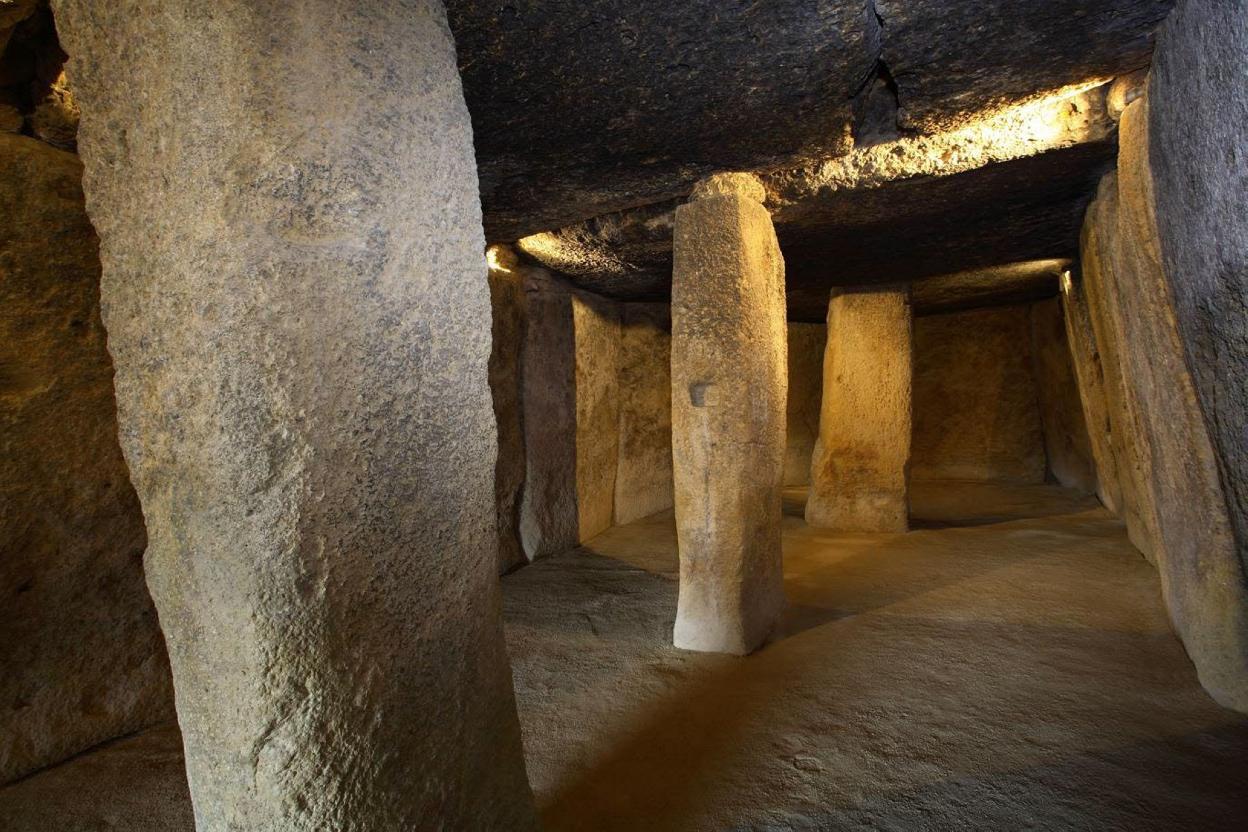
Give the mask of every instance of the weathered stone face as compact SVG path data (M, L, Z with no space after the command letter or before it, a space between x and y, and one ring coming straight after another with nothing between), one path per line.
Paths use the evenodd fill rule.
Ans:
M780 490L783 478L787 356L783 262L767 210L746 195L711 196L679 207L676 216L672 312L672 434L676 515L680 555L680 591L674 639L677 648L743 654L758 648L770 632L784 607L780 541Z
M1091 448L1066 333L1064 316L1060 299L1053 298L1030 305L1033 368L1043 426L1045 447L1049 473L1061 485L1091 493L1097 491L1097 481Z
M172 687L164 645L144 582L142 559L147 540L142 515L118 444L112 368L99 315L99 257L96 237L86 216L80 184L82 168L76 157L24 136L0 135L0 314L0 598L0 784L62 760L99 743L173 717Z
M939 3L908 0L875 0L874 5L884 30L883 59L896 83L901 125L927 132L954 124L979 110L1011 104L1040 92L1129 72L1149 64L1154 30L1173 5L1173 0L1048 0L1040 2L1014 0L943 0Z
M1189 371L1170 289L1179 276L1166 277L1157 227L1157 205L1150 161L1149 98L1130 103L1124 112L1118 176L1107 178L1089 215L1085 244L1084 270L1097 342L1104 356L1112 349L1121 372L1121 402L1109 396L1110 414L1134 429L1121 435L1124 454L1117 455L1126 509L1135 501L1138 533L1157 565L1170 617L1206 689L1222 704L1242 710L1248 709L1248 591L1216 448L1208 432Z
M823 391L819 433L812 459L806 521L811 526L845 531L906 532L909 524L909 485L912 429L913 336L909 289L905 286L835 291L829 303L827 321L827 346L823 363Z
M514 270L491 269L489 276L492 316L492 342L489 366L489 378L498 438L498 452L494 478L500 574L528 562L520 540L520 505L526 470L523 419L523 401L521 359L525 334L525 306L523 281Z
M494 498L495 426L487 377L491 320L471 131L441 4L432 0L274 4L139 0L117 4L59 0L56 9L84 117L81 141L90 210L101 238L103 315L114 357L121 437L148 525L147 575L169 645L198 830L249 830L421 828L534 829L500 620Z
M813 451L819 434L820 413L824 381L823 366L827 337L826 324L789 323L788 328L788 384L784 486L809 484Z
M1227 494L1241 562L1248 573L1248 395L1244 381L1248 374L1248 323L1245 319L1244 301L1248 288L1248 157L1248 30L1244 25L1248 10L1246 0L1180 0L1161 32L1151 80L1149 125L1160 242L1180 335Z
M613 523L617 466L619 458L620 393L618 381L621 331L619 303L577 292L572 298L573 323L575 340L576 452L575 480L577 496L578 542L586 541L609 528Z
M1042 425L1032 369L1028 307L1024 305L919 317L915 321L914 438L912 473L915 479L999 480L1026 483L1044 482L1046 462Z
M671 326L670 309L667 304L621 303L621 332L619 377L620 413L618 467L615 479L615 524L625 524L671 508L674 502L672 465L671 382Z

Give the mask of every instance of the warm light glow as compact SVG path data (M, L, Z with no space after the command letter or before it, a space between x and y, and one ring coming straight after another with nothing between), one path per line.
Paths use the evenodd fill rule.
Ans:
M1073 284L1072 281L1072 275L1070 271L1066 269L1061 276L1061 283L1060 283L1063 294L1069 294L1072 289Z
M511 269L505 267L501 261L498 247L492 246L486 249L486 257L488 268L493 271L504 273L510 273Z

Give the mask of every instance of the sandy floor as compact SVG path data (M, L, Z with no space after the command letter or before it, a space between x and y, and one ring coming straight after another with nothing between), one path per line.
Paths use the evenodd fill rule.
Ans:
M1155 573L1128 545L1121 526L1087 500L1050 488L1006 489L943 483L915 487L916 531L906 535L830 535L802 524L800 490L786 494L786 583L791 606L782 631L762 652L744 659L682 653L669 646L676 597L674 529L669 515L610 530L584 549L522 569L504 580L507 626L531 778L548 831L767 830L1248 830L1248 719L1219 708L1201 692L1181 648L1168 630ZM174 732L165 730L115 744L0 791L0 830L183 830L190 826Z

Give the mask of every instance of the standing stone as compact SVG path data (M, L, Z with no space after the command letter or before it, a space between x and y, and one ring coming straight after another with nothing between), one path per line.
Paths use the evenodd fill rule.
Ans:
M813 454L806 519L811 526L847 531L907 532L912 423L913 333L909 288L893 286L833 291L829 304L819 436Z
M1044 434L1044 441L1049 471L1054 479L1063 486L1091 493L1098 489L1090 444L1066 333L1060 298L1055 297L1031 304L1030 315L1032 342L1032 359Z
M0 784L58 762L105 741L173 718L173 694L165 648L144 580L142 558L147 543L142 514L118 443L112 367L99 314L100 264L96 237L87 217L81 189L82 167L77 157L25 136L0 135L0 308L0 594Z
M673 508L671 374L671 329L670 306L666 303L623 303L621 313L619 392L620 400L619 449L615 491L615 523L624 524Z
M675 223L672 313L672 433L676 515L680 561L680 589L674 641L678 648L745 655L763 644L784 608L780 528L787 382L787 343L783 261L760 183L750 175L731 174L712 177L695 188L690 202L677 208Z
M1112 435L1112 425L1106 396L1104 371L1101 354L1097 345L1087 300L1082 270L1069 272L1062 279L1062 304L1066 330L1094 465L1097 485L1097 496L1105 507L1112 512L1119 513L1123 497Z
M525 307L523 282L518 272L514 254L503 247L495 246L490 251L492 259L489 280L492 315L492 343L489 364L489 380L498 436L498 453L495 468L495 493L499 572L504 574L528 562L519 537L520 507L526 470L524 439L521 359L525 334Z
M83 118L80 137L89 210L102 239L104 319L114 357L122 443L148 523L147 579L168 641L197 828L201 832L234 830L533 829L535 824L501 630L493 483L496 441L487 375L491 319L472 135L443 11L437 0L317 0L295 3L56 0Z
M1248 586L1248 308L1248 74L1248 0L1180 0L1159 33L1149 92L1150 159L1155 183L1160 244L1182 344L1225 491L1241 573L1229 580ZM1248 692L1241 694L1238 707L1248 707Z
M576 463L575 478L577 497L578 542L586 542L611 527L614 517L615 492L619 445L620 398L618 385L620 338L620 315L618 303L592 294L573 293L572 304L575 345L576 445Z
M784 486L809 485L814 448L818 438L823 384L823 363L828 331L824 324L790 323L788 329L788 383L786 448Z

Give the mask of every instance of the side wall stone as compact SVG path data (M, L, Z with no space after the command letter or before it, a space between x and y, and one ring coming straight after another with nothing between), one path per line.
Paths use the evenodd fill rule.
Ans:
M489 278L492 315L492 342L488 372L498 439L498 454L495 466L495 495L499 566L501 574L527 563L520 537L521 504L526 468L524 437L522 373L521 368L525 334L525 298L523 281L514 269L490 269Z
M530 830L536 828L502 634L494 504L495 424L487 375L492 320L471 128L445 13L437 0L319 0L295 3L55 0L83 116L80 139L88 207L101 239L103 316L114 360L121 441L148 526L146 573L169 649L198 832L418 829Z
M784 480L786 486L806 485L810 483L812 458L819 431L820 414L823 391L823 364L828 330L825 324L797 323L790 322L788 326L788 386L786 446Z
M619 377L620 415L618 467L615 482L615 523L624 524L672 508L674 504L672 460L671 395L671 331L670 308L667 303L623 303Z
M1045 480L1046 462L1043 431L1032 363L1029 309L1025 304L917 317L915 321L914 441L912 474L915 479L950 479L1039 483Z
M1060 485L1090 493L1097 491L1097 482L1091 447L1066 332L1061 298L1056 297L1032 304L1030 312L1031 322L1033 366L1042 420L1049 473Z
M578 542L585 542L611 527L614 517L616 478L619 456L620 404L620 303L591 294L578 292L572 295L575 350L576 439L576 460L575 479L577 494Z
M118 442L112 365L99 312L100 263L96 236L87 218L81 187L82 167L76 156L26 137L0 133L0 393L0 667L0 784L59 761L104 741L173 718L173 691L165 648L144 580L142 561L147 539L142 514Z
M1194 663L1202 684L1219 703L1248 711L1248 590L1217 457L1188 367L1170 286L1163 265L1150 154L1149 118L1150 96L1127 105L1120 126L1119 171L1105 179L1087 220L1096 249L1084 258L1090 297L1100 299L1090 307L1102 352L1112 345L1121 365L1125 403L1136 431L1123 437L1135 466L1133 487L1143 522L1141 529L1161 575L1162 591L1174 626Z

